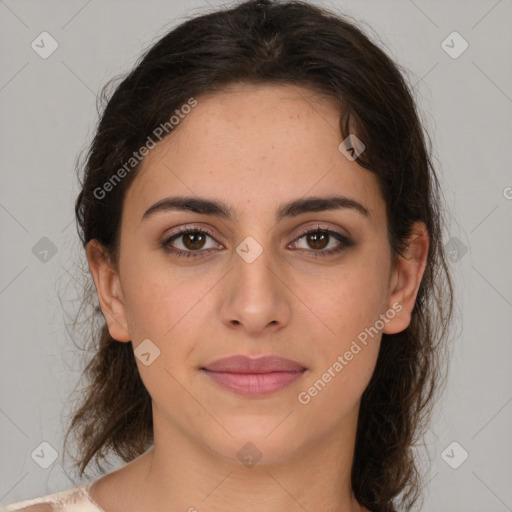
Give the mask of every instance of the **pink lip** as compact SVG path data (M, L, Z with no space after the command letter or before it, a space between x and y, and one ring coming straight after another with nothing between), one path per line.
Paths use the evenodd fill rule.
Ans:
M262 396L282 389L290 385L302 376L306 368L297 362L275 356L265 356L254 359L246 356L231 356L213 362L200 369L218 384L238 394L249 396Z

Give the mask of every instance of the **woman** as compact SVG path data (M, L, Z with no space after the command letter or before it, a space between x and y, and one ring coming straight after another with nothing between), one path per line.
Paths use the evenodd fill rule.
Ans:
M452 306L452 289L443 251L440 193L424 135L409 88L396 65L348 19L299 1L277 3L251 0L232 8L193 18L171 31L151 48L109 99L89 151L75 213L104 321L93 357L85 371L90 383L69 427L81 446L76 462L82 476L92 460L104 474L100 461L113 453L128 464L68 491L12 505L5 510L63 510L104 512L197 510L386 512L411 509L419 501L421 480L411 448L424 429L442 377L441 363Z

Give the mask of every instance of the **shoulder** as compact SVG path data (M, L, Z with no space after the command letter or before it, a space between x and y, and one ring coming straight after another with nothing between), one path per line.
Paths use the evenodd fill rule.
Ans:
M52 512L56 511L63 512L103 512L89 499L87 491L88 483L81 486L37 498L22 501L5 506L0 506L0 512Z

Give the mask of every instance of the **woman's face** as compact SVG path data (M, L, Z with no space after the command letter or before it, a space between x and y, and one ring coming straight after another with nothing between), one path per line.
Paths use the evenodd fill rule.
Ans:
M400 301L400 281L392 263L387 234L386 208L376 177L340 152L339 113L336 105L306 89L285 85L238 85L216 94L197 98L198 103L171 134L149 152L125 197L122 216L118 271L106 287L94 276L111 335L120 342L132 341L140 375L153 400L155 434L161 437L180 435L225 458L236 461L244 450L256 450L270 463L304 451L324 439L354 430L360 398L375 368L382 331L392 333L405 329L408 316ZM302 371L279 372L272 377L204 371L213 361L233 355L256 357L270 354L297 362ZM163 207L150 211L152 206L168 198L181 197L222 204L226 215ZM349 200L327 207L321 200L342 196ZM195 230L191 233L171 238L184 228ZM320 233L307 235L306 230L320 227ZM316 204L306 202L312 197L320 199Z

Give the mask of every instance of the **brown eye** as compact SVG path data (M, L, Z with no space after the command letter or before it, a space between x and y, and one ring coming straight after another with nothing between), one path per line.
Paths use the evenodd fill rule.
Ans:
M310 246L315 249L324 249L328 244L329 239L329 235L328 235L323 232L320 231L316 232L307 233L306 237Z
M167 239L161 244L165 251L178 256L191 257L197 257L202 255L210 249L220 246L218 244L214 243L209 247L205 247L209 237L215 243L215 240L210 232L197 228L185 228Z
M332 230L328 229L313 228L308 230L303 234L297 238L293 245L295 249L303 249L315 256L324 256L333 255L342 251L348 247L354 245L352 241L342 234ZM307 247L300 247L298 242L302 239L305 239ZM326 249L332 242L338 242L332 247Z
M186 248L192 250L197 250L202 248L205 242L205 234L198 232L193 232L189 233L181 234L183 243Z

